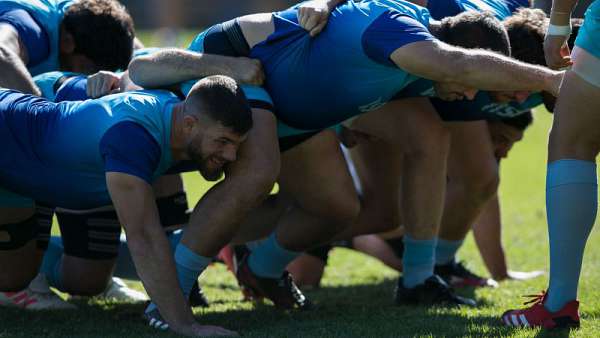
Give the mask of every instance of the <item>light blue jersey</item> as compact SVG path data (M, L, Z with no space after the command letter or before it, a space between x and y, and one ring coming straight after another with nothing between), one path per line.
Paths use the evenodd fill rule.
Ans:
M326 29L313 39L297 22L297 9L292 9L274 14L276 31L269 38L252 49L251 57L260 59L267 75L266 88L273 99L279 118L290 126L302 129L327 128L360 114L374 110L382 106L407 85L418 78L394 65L389 59L389 54L402 45L401 41L388 41L389 50L371 48L369 30L382 16L388 29L410 35L403 24L388 19L390 17L407 17L425 29L430 21L427 9L402 1L368 1L357 3L349 1L335 8L330 17ZM434 39L430 35L422 34L409 42ZM379 58L374 55L381 53L384 57Z
M600 0L595 0L590 6L586 12L583 25L580 30L575 42L575 45L587 51L600 60ZM596 71L600 72L598 68Z
M261 60L266 74L265 88L273 100L277 117L288 126L287 134L328 128L355 116L381 107L406 86L417 78L394 65L389 57L395 50L407 44L435 39L428 31L429 15L426 9L404 1L381 0L358 2L348 1L340 5L332 12L327 27L314 38L297 23L297 6L282 12L273 13L275 32L264 41L253 47L248 56ZM202 51L207 32L202 32L189 47L192 51Z
M48 36L50 49L47 57L44 61L40 62L33 66L28 68L29 72L33 75L37 75L41 73L58 70L60 68L59 57L59 43L60 25L65 12L69 5L73 3L73 0L0 0L0 12L11 9L22 9L28 12L42 28Z
M0 187L49 205L75 209L86 209L111 204L107 189L105 175L107 171L118 171L132 173L148 171L148 177L139 177L150 182L172 167L173 163L170 146L171 118L173 105L181 101L174 95L165 91L141 91L110 95L100 99L72 102L53 103L41 98L2 89L0 93L0 143L4 146L0 156ZM151 145L126 154L118 153L130 143L136 143L136 135L116 135L120 143L106 139L108 134L124 125L135 125L139 129L119 129L147 133ZM117 160L111 168L123 168L122 162L132 168L125 170L107 170L108 160ZM135 168L148 162L143 156L156 158L152 168ZM153 147L157 149L154 153L148 151Z

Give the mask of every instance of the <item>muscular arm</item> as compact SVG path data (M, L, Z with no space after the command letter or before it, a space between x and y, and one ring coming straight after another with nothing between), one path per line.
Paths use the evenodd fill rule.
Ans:
M395 50L391 56L392 61L400 68L410 73L433 81L458 83L478 89L485 90L516 90L547 91L556 95L563 75L561 72L552 71L543 67L526 64L498 54L484 50L466 49L451 46L438 40L422 41L409 44Z
M0 75L0 87L3 87L18 90L22 92L40 96L41 92L34 83L31 76L26 68L26 64L28 60L26 49L21 42L17 31L10 24L0 23Z
M579 0L553 0L552 6L552 10L550 19L550 23L552 24L561 26L566 25L570 25L571 14L577 4Z
M243 83L261 85L264 79L260 61L241 57L240 58L200 53L179 49L168 49L133 59L129 66L129 74L132 81L141 86L150 88L171 85L186 81L213 75L227 75Z
M161 314L174 330L181 332L195 323L192 313L184 298L176 278L176 270L169 244L160 223L153 193L151 186L140 178L126 174L109 171L106 175L107 184L111 197L120 220L126 232L128 245L139 276L144 286L151 298L157 305Z
M579 0L554 0L550 17L550 25L544 40L544 52L546 63L550 68L557 69L561 69L572 65L573 63L570 56L571 52L567 42L570 34L570 28L562 32L560 31L560 27L571 26L571 13ZM554 30L550 30L551 26L556 26Z

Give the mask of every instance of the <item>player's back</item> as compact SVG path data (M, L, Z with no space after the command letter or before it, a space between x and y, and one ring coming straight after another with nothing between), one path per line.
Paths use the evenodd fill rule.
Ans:
M100 206L109 202L105 181L104 162L100 149L100 144L106 132L113 126L120 122L129 121L142 125L153 137L160 146L164 156L157 172L166 170L171 164L169 144L171 105L179 101L174 95L160 92L135 92L111 95L101 99L70 102L52 103L46 100L12 91L1 90L0 95L0 140L4 150L0 155L0 185L26 196L62 207L77 209Z
M296 8L274 14L275 32L265 41L252 48L251 56L261 60L267 76L266 86L273 99L278 115L283 121L296 128L313 129L328 127L361 113L375 109L384 104L407 84L417 78L398 68L389 60L385 64L370 57L364 46L364 34L371 24L383 14L390 11L402 16L410 17L427 27L429 17L425 9L403 1L371 1L357 2L349 1L337 7L332 13L327 26L319 35L313 38L298 24Z

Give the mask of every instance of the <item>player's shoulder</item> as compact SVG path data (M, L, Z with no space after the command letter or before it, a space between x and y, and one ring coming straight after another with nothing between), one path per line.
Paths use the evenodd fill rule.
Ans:
M163 89L144 89L138 90L125 92L118 94L123 98L130 100L148 100L152 102L158 102L156 103L175 101L181 101L176 94L171 91Z

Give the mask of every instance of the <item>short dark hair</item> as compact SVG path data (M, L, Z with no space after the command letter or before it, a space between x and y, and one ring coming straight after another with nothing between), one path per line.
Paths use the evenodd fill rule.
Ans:
M492 13L488 11L481 12L471 11L467 11L455 16L442 19L440 29L436 34L439 39L449 44L465 48L477 48L486 49L501 53L508 56L510 55L510 43L506 32L500 21L496 19Z
M541 9L521 8L514 14L503 21L503 23L508 33L512 50L512 56L521 61L545 66L546 64L543 46L545 35L549 22L547 15ZM568 41L568 45L572 49L583 21L582 19L571 19L573 30Z
M512 56L516 59L531 64L546 65L544 54L543 45L545 34L548 24L548 19L545 13L541 9L524 8L520 8L514 14L503 21L503 23L508 33L512 50Z
M533 120L533 116L531 110L528 111L513 117L501 119L500 122L501 122L508 125L518 129L518 130L523 131L529 126L532 124Z
M218 75L208 77L199 81L194 85L189 93L185 103L187 111L199 112L200 115L205 115L236 133L240 135L246 134L252 127L253 123L251 108L245 95L241 88L232 78L226 76ZM193 109L187 105L194 105Z
M123 5L115 0L80 0L75 2L66 10L62 23L66 31L72 35L75 43L75 53L79 53L84 55L94 62L99 69L113 71L126 69L132 56L133 51L134 31L133 20Z

